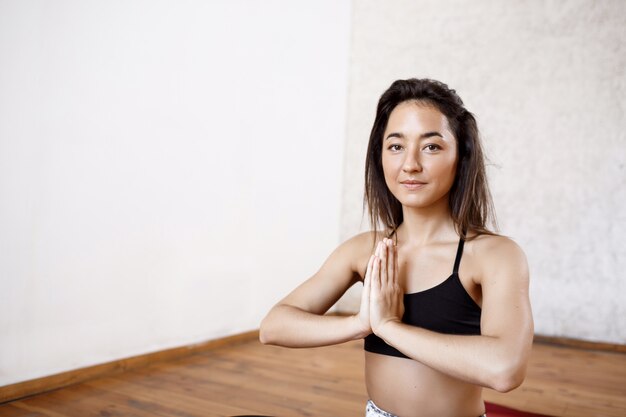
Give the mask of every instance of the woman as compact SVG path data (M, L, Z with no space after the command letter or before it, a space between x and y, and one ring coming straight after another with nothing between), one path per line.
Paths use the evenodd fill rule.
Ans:
M365 194L373 231L357 235L340 245L328 258L318 272L273 307L261 324L260 338L263 343L292 347L310 347L334 344L365 338L365 377L369 400L366 406L366 416L481 416L485 411L481 390L485 386L505 393L521 384L532 344L533 324L528 293L528 269L524 253L516 243L489 230L486 225L493 215L476 121L455 92L442 83L426 79L396 80L380 98L367 152ZM363 281L360 311L352 316L327 316L323 315L355 281Z

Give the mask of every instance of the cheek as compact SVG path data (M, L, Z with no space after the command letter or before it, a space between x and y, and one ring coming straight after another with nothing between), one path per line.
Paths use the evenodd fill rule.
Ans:
M384 156L383 156L381 161L382 165L382 168L385 179L387 179L390 174L391 176L391 165L389 159Z
M395 183L395 179L397 178L399 168L398 163L398 158L386 157L388 158L382 157L382 166L384 178L388 188L391 184Z
M390 173L390 168L388 165L384 164L383 165L383 177L384 181L388 188L390 187L392 176L393 176L391 172Z
M456 175L456 161L452 160L431 167L431 172L435 178L439 179L441 183L448 185L453 183Z
M449 175L449 186L451 187L455 180L456 176L456 168L457 166L456 162L455 162L450 165L448 173Z

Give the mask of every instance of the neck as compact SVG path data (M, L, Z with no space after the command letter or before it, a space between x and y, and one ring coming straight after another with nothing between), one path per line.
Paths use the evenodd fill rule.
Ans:
M458 237L454 227L454 223L451 216L447 196L434 204L427 207L418 208L403 206L403 222L398 229L399 238L406 243L422 246L433 242L452 239Z

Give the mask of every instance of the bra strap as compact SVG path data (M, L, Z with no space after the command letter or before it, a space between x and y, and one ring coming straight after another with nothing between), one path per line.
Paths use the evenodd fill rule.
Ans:
M464 240L461 236L459 243L455 260L453 271L454 274L457 274L463 250L464 244Z

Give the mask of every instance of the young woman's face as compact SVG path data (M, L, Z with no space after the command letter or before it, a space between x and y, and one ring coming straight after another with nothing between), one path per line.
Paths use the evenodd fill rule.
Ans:
M457 159L457 145L446 118L441 112L431 105L412 101L405 101L396 106L391 113L383 136L382 151L382 164L387 187L403 206L414 207L426 207L447 198L455 178Z

